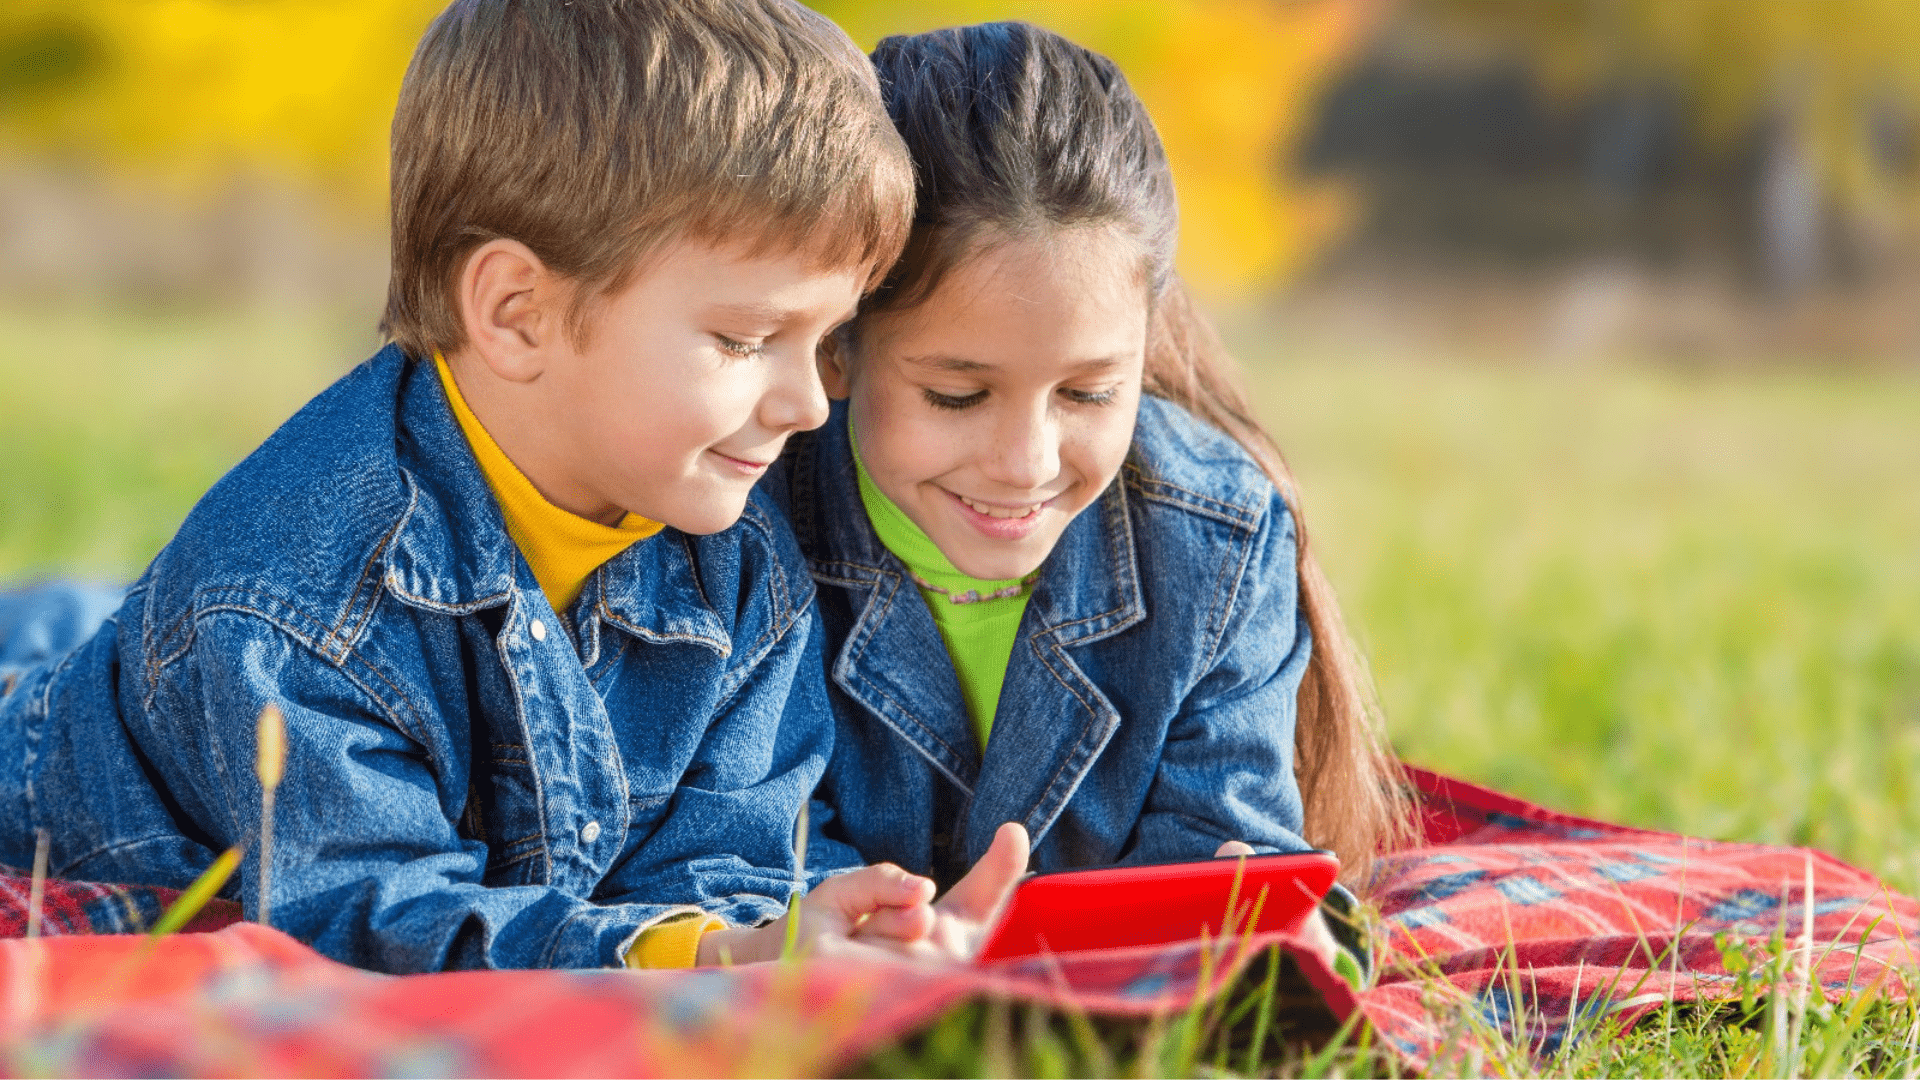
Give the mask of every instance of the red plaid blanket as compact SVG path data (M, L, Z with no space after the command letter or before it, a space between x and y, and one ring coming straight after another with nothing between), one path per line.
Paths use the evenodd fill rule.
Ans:
M1183 1007L1198 994L1215 994L1284 937L1178 947L1063 956L960 971L888 963L768 965L726 971L453 973L392 978L333 964L279 933L246 924L154 942L132 935L172 899L167 890L49 882L43 941L0 941L0 1068L11 1073L207 1075L725 1075L830 1071L978 996L1037 1001L1098 1013L1143 1016ZM1626 1023L1662 1001L1727 999L1739 990L1724 966L1725 949L1785 933L1796 946L1811 913L1813 964L1824 992L1871 988L1904 995L1914 964L1908 946L1920 909L1866 875L1816 851L1697 840L1570 817L1421 770L1408 771L1425 804L1426 845L1385 859L1376 884L1379 984L1357 996L1303 953L1294 958L1335 1022L1360 1009L1378 1037L1416 1069L1494 1034L1549 1053L1579 1025L1607 1015ZM17 875L0 878L0 935L23 930L28 882ZM233 922L236 909L227 904L195 921L198 930Z

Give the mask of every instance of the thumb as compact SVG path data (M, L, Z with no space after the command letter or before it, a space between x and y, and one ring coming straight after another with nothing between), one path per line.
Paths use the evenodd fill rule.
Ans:
M1248 844L1242 841L1231 840L1222 843L1215 853L1215 858L1256 855L1256 851Z
M1029 837L1024 827L1018 823L1008 822L1000 826L989 849L975 865L936 906L954 916L976 922L986 922L997 914L1026 870L1030 849Z

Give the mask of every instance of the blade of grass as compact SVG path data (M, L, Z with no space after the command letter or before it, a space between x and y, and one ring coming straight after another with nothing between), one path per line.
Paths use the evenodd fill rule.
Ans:
M38 938L42 931L43 907L50 849L50 834L44 829L36 829L36 840L30 887L28 913L25 936L29 940Z
M240 865L244 851L243 845L235 845L221 854L167 909L149 932L149 938L158 939L177 932L193 919L227 882Z
M271 926L271 898L275 804L277 788L284 775L287 754L284 716L276 704L268 703L259 714L256 725L256 774L262 787L259 856L259 879L257 921L262 925Z

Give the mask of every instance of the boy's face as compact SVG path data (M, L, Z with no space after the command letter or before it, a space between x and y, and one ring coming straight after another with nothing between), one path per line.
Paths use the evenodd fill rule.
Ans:
M952 269L928 299L910 309L865 318L850 366L829 365L825 372L836 394L848 394L861 458L879 489L916 523L962 573L985 579L1020 578L1040 567L1072 519L1094 501L1118 472L1130 445L1141 391L1148 313L1137 247L1106 230L1070 230L1041 241L1013 240L990 246Z
M514 457L549 500L578 514L613 524L630 511L689 533L704 534L726 529L737 520L753 485L780 453L789 434L823 424L828 409L814 363L820 339L853 313L866 278L862 268L822 271L798 254L755 254L685 239L650 259L632 283L593 307L582 345L564 334L547 334L539 373L525 387L543 423L517 426L538 445L522 445L545 477Z

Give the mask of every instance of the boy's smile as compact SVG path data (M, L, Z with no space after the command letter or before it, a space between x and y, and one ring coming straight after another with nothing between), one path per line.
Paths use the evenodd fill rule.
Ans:
M1023 577L1039 567L1073 518L1095 500L1117 473L1131 442L1142 377L1148 310L1136 245L1109 230L1067 230L1040 239L1000 240L953 267L931 296L911 309L867 317L847 365L829 363L824 373L834 393L851 396L851 417L862 460L878 488L929 536L959 571L993 581Z
M824 423L826 403L813 362L821 338L852 313L865 279L864 268L822 270L800 253L769 254L681 239L648 259L626 286L589 306L583 333L565 333L568 284L513 241L493 241L476 252L466 278L480 328L453 367L463 393L502 449L549 501L580 516L613 525L629 511L693 534L720 531L736 521L754 483L778 456L789 434Z

